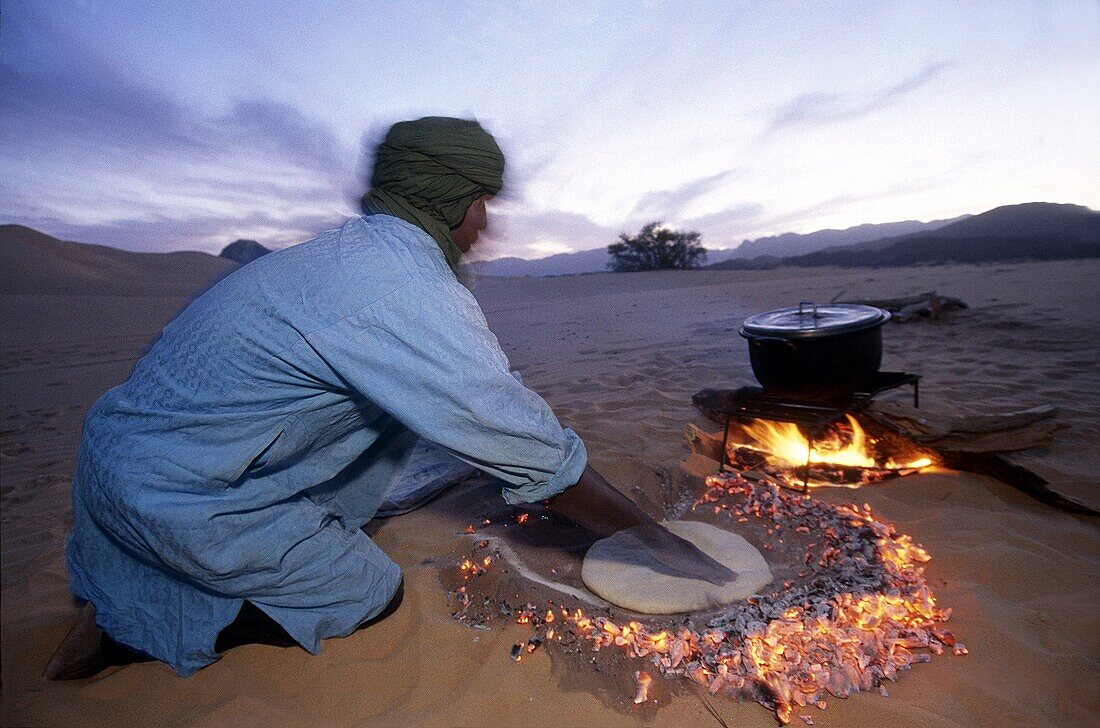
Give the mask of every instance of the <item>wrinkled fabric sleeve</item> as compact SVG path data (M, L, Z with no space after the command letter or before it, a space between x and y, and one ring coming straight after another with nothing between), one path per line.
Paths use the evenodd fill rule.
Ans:
M505 482L504 499L511 504L528 503L550 498L578 482L588 460L583 442L572 430L562 427L546 402L509 373L508 361L488 327L479 305L469 292L453 280L417 278L334 325L305 336L313 347L345 384L383 408L413 431L481 470Z

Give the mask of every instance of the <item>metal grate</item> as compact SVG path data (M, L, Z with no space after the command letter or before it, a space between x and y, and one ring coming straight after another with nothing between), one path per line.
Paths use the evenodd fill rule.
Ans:
M899 372L879 372L867 386L857 391L824 388L790 391L752 387L744 387L732 392L727 400L717 405L714 410L727 416L721 467L723 471L730 467L727 449L731 420L764 419L798 424L808 440L811 453L815 439L821 436L826 428L848 415L861 410L869 405L876 395L906 385L912 385L914 406L919 407L919 375ZM810 464L809 458L803 470L803 492L808 492Z
M823 388L791 391L753 387L744 387L732 392L729 398L715 407L716 411L730 416L765 419L795 423L801 426L816 427L829 424L847 414L858 411L869 405L873 398L879 394L908 384L913 387L914 405L919 407L919 375L897 372L879 372L869 386L857 391Z

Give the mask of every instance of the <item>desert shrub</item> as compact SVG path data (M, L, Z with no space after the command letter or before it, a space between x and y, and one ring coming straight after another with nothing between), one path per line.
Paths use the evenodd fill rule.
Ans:
M694 268L706 262L706 252L700 242L700 233L693 231L679 231L663 226L661 222L654 221L643 226L640 232L632 236L620 232L619 241L607 247L611 258L608 265L611 270L621 272L682 268Z

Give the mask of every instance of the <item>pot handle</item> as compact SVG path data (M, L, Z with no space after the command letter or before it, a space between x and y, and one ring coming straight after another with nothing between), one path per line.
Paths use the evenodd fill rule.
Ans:
M775 337L764 337L755 337L750 340L753 345L760 345L766 343L782 345L788 346L793 350L797 351L797 345L793 342L787 339Z

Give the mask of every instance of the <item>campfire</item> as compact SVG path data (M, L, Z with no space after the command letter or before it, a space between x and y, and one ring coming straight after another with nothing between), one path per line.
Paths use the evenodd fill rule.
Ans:
M926 551L891 525L875 518L869 506L832 505L765 481L753 481L729 472L709 477L692 510L708 522L763 529L774 544L797 557L796 573L769 586L769 591L708 614L651 623L590 612L586 607L554 600L539 607L532 603L513 607L478 588L497 559L482 555L491 543L485 539L475 542L479 550L460 562L454 617L464 622L482 626L492 613L532 629L531 637L514 645L510 657L517 662L540 648L564 654L614 652L642 667L627 667L634 680L633 703L647 703L657 677L699 685L710 695L754 700L770 709L784 725L797 715L809 725L814 721L802 708L825 709L829 697L845 697L857 691L876 691L887 696L887 683L896 679L899 672L947 651L960 656L968 650L944 627L951 610L940 608L923 575L922 565L930 559Z
M910 474L933 464L933 458L919 453L902 451L894 440L892 448L880 438L870 437L855 416L846 413L842 421L828 427L811 441L795 423L758 419L745 421L731 420L727 429L725 451L726 467L753 477L767 476L784 486L809 488L827 486L856 487L897 475Z
M1049 489L1045 480L998 457L993 435L1011 430L1025 446L1048 441L1054 410L952 418L949 428L921 416L918 374L877 371L877 365L853 390L824 385L793 391L780 385L729 390L704 389L692 397L695 407L723 428L714 434L688 424L685 439L699 460L692 467L711 473L691 508L692 518L737 532L766 556L775 579L755 596L704 612L652 618L617 608L578 588L575 566L521 578L496 565L514 560L501 539L486 533L454 572L444 572L440 579L454 598L453 618L480 630L505 619L531 630L531 634L512 646L511 657L516 663L540 649L568 662L570 670L588 670L581 683L591 685L597 673L614 673L620 689L632 684L623 704L652 706L678 686L701 688L705 707L724 725L708 696L755 701L771 710L782 725L796 718L813 726L812 709L825 710L830 699L868 690L888 696L887 685L906 669L948 652L964 656L968 649L945 627L952 610L939 606L922 570L930 555L910 537L874 515L869 505L835 505L810 496L810 488L829 486L855 488L936 465L991 474L1036 499L1072 513L1096 512ZM912 387L912 408L874 402L876 395L908 385ZM540 523L523 512L498 529ZM687 506L680 500L666 505L666 514L682 519ZM1037 421L1043 428L1025 437L1018 432Z
M796 487L804 491L821 486L857 487L938 464L936 453L865 415L876 395L907 385L912 386L914 406L919 403L919 376L898 372L879 372L865 391L822 389L800 392L744 387L737 390L704 389L693 396L693 403L706 417L724 426L718 435L709 434L690 424L686 438L693 451L719 461L722 471L739 473L752 480L764 479L785 487Z
M672 617L646 617L604 604L601 608L562 597L565 592L582 601L584 596L568 585L553 598L540 601L532 591L520 607L507 600L523 595L523 583L503 581L491 572L500 559L484 537L459 567L460 577L454 587L456 619L481 629L502 617L532 630L531 636L513 645L511 656L517 663L540 648L599 671L601 663L634 684L624 701L647 705L676 685L702 687L705 702L710 695L755 701L771 710L783 725L797 717L812 726L811 708L824 710L831 698L869 690L888 696L887 684L909 667L945 653L965 655L968 649L944 626L952 612L938 605L922 570L930 555L910 537L874 515L869 505L835 505L810 496L810 488L829 486L853 488L951 462L951 450L934 450L884 419L881 411L868 407L876 393L911 383L916 409L918 376L881 372L876 389L839 398L790 398L787 393L751 388L700 391L692 400L701 412L725 428L713 434L689 424L686 435L693 453L711 458L718 473L707 477L691 508L693 518L740 533L766 555L776 579L755 596L708 612ZM520 528L529 520L522 514L511 522Z
M880 371L878 383L868 391L829 397L802 395L746 387L736 390L704 389L693 395L692 402L703 415L723 428L714 434L688 424L685 436L690 449L721 464L721 471L738 473L751 480L768 482L805 491L820 486L858 487L935 465L994 477L1038 501L1070 513L1097 515L1093 508L1051 489L1044 478L1004 458L1002 454L1046 445L1064 424L1057 421L1057 407L1044 407L998 414L939 414L926 421L918 405L917 375ZM913 385L913 408L896 402L879 404L872 401L877 394L908 384Z

